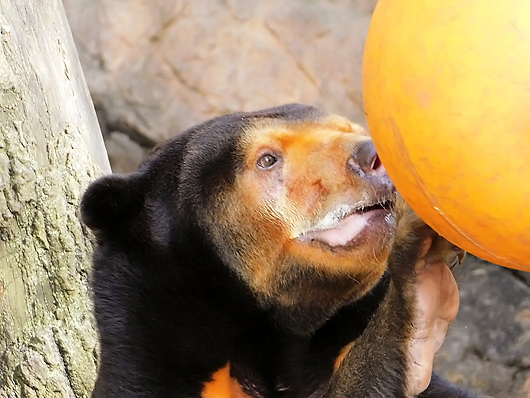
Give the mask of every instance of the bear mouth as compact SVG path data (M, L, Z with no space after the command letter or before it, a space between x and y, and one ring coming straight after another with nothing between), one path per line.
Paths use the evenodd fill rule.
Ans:
M344 246L350 246L362 236L367 229L378 228L382 229L392 223L394 219L393 207L394 201L390 199L384 199L375 203L364 205L358 205L354 207L349 205L340 205L338 208L327 214L313 227L297 236L296 239L300 241L309 243L318 242L322 243L333 248Z

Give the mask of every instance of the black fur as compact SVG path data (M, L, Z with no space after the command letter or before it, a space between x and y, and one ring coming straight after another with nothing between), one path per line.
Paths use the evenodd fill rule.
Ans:
M252 120L278 118L295 124L299 121L318 120L324 115L319 109L298 105L288 105L257 112L236 114L216 118L193 128L157 148L139 170L129 176L107 176L93 183L84 195L81 205L82 219L95 233L98 243L94 256L92 284L101 351L98 377L93 397L200 397L202 389L213 373L230 362L232 376L238 380L246 393L254 397L319 397L327 390L334 363L342 348L354 339L358 341L350 358L361 358L347 372L358 372L350 381L334 389L334 396L355 397L401 397L404 381L404 357L397 334L408 320L395 314L408 314L398 288L391 284L388 274L363 298L341 309L322 323L307 326L308 333L296 333L278 320L279 308L267 307L257 301L248 287L221 259L198 219L200 209L211 205L212 198L232 184L241 166L242 156L236 147L241 134ZM421 397L472 397L472 395L453 395L451 388L435 377L432 389ZM394 255L396 263L409 262L415 254L408 248ZM281 315L287 318L296 316L292 312Z

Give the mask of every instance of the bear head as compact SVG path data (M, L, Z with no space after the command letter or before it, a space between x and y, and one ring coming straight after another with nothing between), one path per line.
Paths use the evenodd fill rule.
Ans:
M140 271L148 260L152 269L169 257L174 268L198 269L204 285L222 266L259 307L273 312L278 324L300 333L305 333L317 327L341 306L362 296L379 281L385 270L396 227L393 208L395 189L379 159L368 133L346 119L309 106L291 104L256 112L239 113L218 117L190 129L156 148L136 172L128 176L111 175L100 179L91 185L83 197L81 208L83 221L96 235L99 245Z

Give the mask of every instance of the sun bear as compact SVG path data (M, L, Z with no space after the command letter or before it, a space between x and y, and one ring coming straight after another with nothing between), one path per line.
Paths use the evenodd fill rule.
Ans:
M128 176L109 175L96 181L86 190L81 203L82 220L97 236L91 280L100 345L99 371L93 397L266 398L410 397L474 397L432 374L432 357L444 338L448 323L455 317L458 306L458 290L447 264L459 262L464 254L430 230L398 197L367 132L346 119L309 106L291 104L260 111L220 116L190 129L157 147L137 171Z

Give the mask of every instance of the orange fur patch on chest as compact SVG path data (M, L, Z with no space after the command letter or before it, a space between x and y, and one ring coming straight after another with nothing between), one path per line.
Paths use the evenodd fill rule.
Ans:
M212 376L212 380L206 383L202 391L201 396L203 398L252 398L245 393L236 379L230 376L230 366L229 362L226 366L216 371Z

